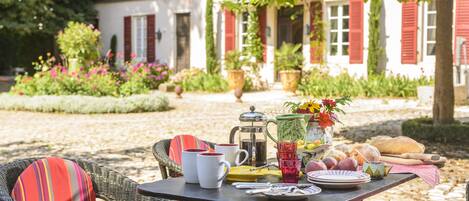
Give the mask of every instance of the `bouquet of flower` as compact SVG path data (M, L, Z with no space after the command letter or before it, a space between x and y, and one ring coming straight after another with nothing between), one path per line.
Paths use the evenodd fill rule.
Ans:
M286 107L293 113L306 114L311 114L310 122L318 122L321 128L326 128L335 125L336 122L340 122L336 114L339 113L346 114L343 110L338 107L349 104L351 101L350 97L346 96L341 98L335 99L329 99L325 98L320 101L313 99L307 100L303 102L285 102L284 105Z

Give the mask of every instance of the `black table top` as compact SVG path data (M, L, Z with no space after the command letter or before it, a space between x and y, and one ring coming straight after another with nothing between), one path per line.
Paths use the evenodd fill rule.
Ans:
M182 176L178 178L171 178L166 180L162 180L151 183L140 184L137 188L138 192L143 195L169 199L182 200L214 200L233 201L237 200L250 201L264 201L268 200L267 197L260 195L253 196L245 194L244 190L240 190L233 187L230 184L224 183L220 189L204 189L200 188L199 184L186 184ZM333 190L323 188L321 193L316 195L310 196L308 200L321 201L325 201L362 200L376 194L416 178L416 175L412 174L390 174L385 179L379 180L373 180L369 183L363 184L359 187L354 189Z

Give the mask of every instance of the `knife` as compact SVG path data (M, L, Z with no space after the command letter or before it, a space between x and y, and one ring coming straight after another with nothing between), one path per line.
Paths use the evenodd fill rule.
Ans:
M262 189L274 187L292 187L292 186L300 188L304 188L312 186L316 186L313 184L303 184L285 183L264 183L246 182L236 182L232 184L234 186L238 189Z

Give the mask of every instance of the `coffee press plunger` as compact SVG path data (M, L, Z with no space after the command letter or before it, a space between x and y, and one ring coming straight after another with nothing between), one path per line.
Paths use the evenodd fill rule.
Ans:
M251 105L249 112L242 113L239 118L240 125L235 127L231 129L229 141L231 143L235 143L235 135L239 130L238 140L239 138L239 145L241 149L245 149L249 153L248 160L242 165L262 166L267 164L267 139L265 134L267 117L264 113L255 112L255 107ZM244 157L242 152L240 158L244 158Z

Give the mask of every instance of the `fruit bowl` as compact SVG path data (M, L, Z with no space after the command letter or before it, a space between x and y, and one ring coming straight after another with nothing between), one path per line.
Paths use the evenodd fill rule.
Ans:
M304 166L312 159L317 160L321 160L323 157L325 153L331 146L332 145L326 144L322 144L317 146L313 149L306 149L303 147L298 147L297 152L297 153L300 159L301 157L302 163L302 167L306 167Z

